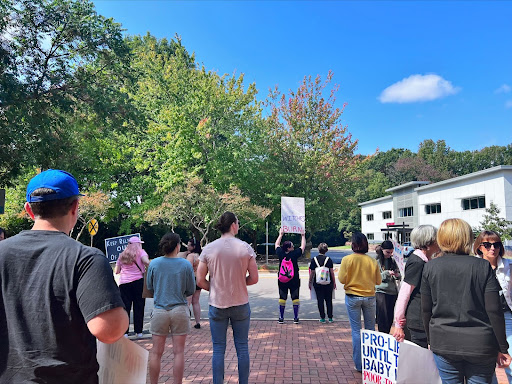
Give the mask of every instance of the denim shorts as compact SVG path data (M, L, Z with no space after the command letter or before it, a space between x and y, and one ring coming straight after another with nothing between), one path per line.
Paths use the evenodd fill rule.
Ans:
M150 330L151 334L165 336L169 334L176 336L185 335L190 333L190 314L187 305L178 305L169 310L154 308L151 315L150 326Z

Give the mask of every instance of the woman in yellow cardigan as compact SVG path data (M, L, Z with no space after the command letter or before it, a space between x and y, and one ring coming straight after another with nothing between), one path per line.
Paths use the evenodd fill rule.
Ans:
M338 276L339 281L343 284L346 295L345 302L351 326L352 338L353 360L355 364L355 370L362 372L361 345L360 333L361 327L361 310L363 313L365 329L371 330L375 330L376 307L375 292L375 286L381 284L381 275L377 261L373 258L367 255L368 249L368 242L366 236L358 231L352 234L351 242L351 246L354 253L343 258L341 264Z

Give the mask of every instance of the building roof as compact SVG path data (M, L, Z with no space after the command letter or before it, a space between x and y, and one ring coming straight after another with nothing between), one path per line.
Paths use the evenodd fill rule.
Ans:
M386 192L391 192L415 186L416 185L425 185L430 183L430 181L413 181L393 187L386 189Z
M479 177L483 175L489 174L500 171L512 171L512 165L501 165L472 173L457 177L438 182L416 188L415 187L415 191L421 191L432 188L445 185L463 180ZM385 191L389 191L394 188L392 188Z
M389 196L386 196L371 200L363 202L358 204L360 206L367 205L372 203L381 202L388 200L392 201L393 196L391 195L387 195Z

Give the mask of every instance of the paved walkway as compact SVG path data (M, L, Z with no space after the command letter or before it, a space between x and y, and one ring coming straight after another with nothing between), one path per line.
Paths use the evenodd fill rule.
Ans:
M312 383L333 384L362 384L362 375L353 369L350 324L346 321L336 321L332 324L321 324L317 321L303 321L299 324L294 324L291 320L282 325L273 320L253 320L251 323L249 347L251 364L250 383L295 384ZM192 328L185 347L185 360L184 383L212 383L211 359L213 354L208 321L202 321L200 330ZM230 330L228 330L228 338L225 359L225 383L238 383L236 352ZM168 338L162 361L162 366L159 383L172 384L173 355L172 350L172 339ZM141 346L148 350L152 348L151 338L135 340ZM498 370L499 384L507 384L503 370Z

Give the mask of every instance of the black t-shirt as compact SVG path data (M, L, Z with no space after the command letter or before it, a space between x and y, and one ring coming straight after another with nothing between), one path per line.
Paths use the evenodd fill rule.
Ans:
M96 316L111 309L123 306L119 290L113 278L112 270L105 256L97 249L85 246L61 232L32 230L23 232L0 243L0 383L42 382L59 384L66 383L98 383L98 364L96 360L96 339L89 331L86 323Z
M326 256L321 254L319 254L316 258L320 267L322 267L324 263ZM312 256L310 266L309 268L314 272L317 267L317 266L314 260L314 256L313 258ZM330 269L334 267L333 263L331 258L329 258L325 266ZM328 285L320 285L316 283L316 277L313 277L313 286L316 287L323 287ZM332 275L331 277L331 281L329 285L329 286L333 286L334 282L332 279Z
M406 323L408 328L419 330L424 330L421 309L421 292L420 294L422 274L425 265L425 261L415 254L411 254L406 263L405 270L404 281L410 285L415 287L408 302L406 312Z
M282 287L291 287L300 286L298 259L302 256L302 248L297 248L287 254L283 251L281 247L276 248L276 253L279 258L279 268L281 265L281 263L284 258L291 259L294 269L294 276L289 282L285 283L278 281L278 285Z
M430 334L430 345L433 352L444 355L487 357L496 355L499 349L497 341L485 308L485 292L499 292L501 289L488 260L466 255L445 254L440 257L430 261L424 267L421 289L421 295L429 296L432 301L432 315L429 326Z

